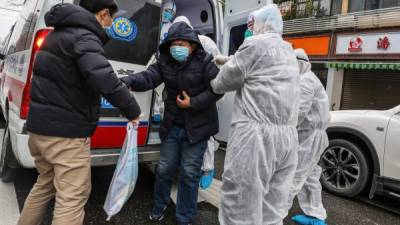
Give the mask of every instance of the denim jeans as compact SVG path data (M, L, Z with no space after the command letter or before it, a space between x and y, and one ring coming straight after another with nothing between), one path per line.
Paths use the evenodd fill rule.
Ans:
M179 180L176 214L177 221L181 223L187 223L191 221L196 214L197 210L197 203L199 183L203 158L207 145L207 140L205 140L195 144L190 144L187 137L185 129L173 126L161 146L160 160L156 170L156 176L154 198L154 207L152 213L157 215L161 214L163 210L170 202L171 187L178 168L180 173Z

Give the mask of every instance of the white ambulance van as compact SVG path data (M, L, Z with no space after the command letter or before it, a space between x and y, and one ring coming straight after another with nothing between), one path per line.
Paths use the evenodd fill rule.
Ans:
M46 27L44 20L45 13L53 6L62 2L74 4L79 4L79 0L26 0L23 8L15 25L8 36L9 40L0 55L5 64L0 72L1 81L0 86L0 104L6 123L3 139L3 143L0 149L0 175L3 181L13 181L17 167L34 168L34 163L28 148L28 138L26 126L26 120L29 112L31 77L32 79L32 67L35 57L48 33L52 31L52 27ZM228 0L224 1L210 0L175 0L177 11L177 17L183 15L189 18L195 30L212 38L222 50L225 55L234 53L243 41L243 35L246 28L246 19L249 12L265 5L267 0ZM122 16L128 19L137 26L137 32L135 40L130 43L112 39L105 46L105 51L108 58L118 76L125 76L131 73L143 71L158 47L161 23L161 0L115 0L124 12ZM102 99L101 117L96 131L92 138L92 166L101 166L115 164L124 140L127 121L118 110ZM155 97L155 91L149 91L144 93L133 93L138 101L144 114L141 120L138 132L139 158L140 162L149 163L156 162L159 157L159 147L160 141L158 135L159 122L152 122L152 114ZM220 110L221 132L215 137L222 142L226 142L228 135L233 103L233 93L228 93ZM223 20L223 12L224 8L226 16Z

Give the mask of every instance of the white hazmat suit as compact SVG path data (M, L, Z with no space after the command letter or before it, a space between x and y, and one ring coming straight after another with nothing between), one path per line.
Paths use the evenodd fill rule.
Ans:
M160 40L161 44L166 37L168 33L169 28L171 27L173 23L172 23L174 18L176 14L176 10L177 10L175 2L172 0L165 0L162 5L163 11L161 29Z
M318 78L311 70L311 65L307 56L303 49L296 49L295 53L298 59L299 63L301 77L300 86L300 107L297 130L299 138L298 165L293 184L291 190L289 200L289 210L292 206L294 198L297 196L301 208L306 215L317 218L321 220L325 220L327 216L326 211L322 203L322 188L319 180L321 175L321 168L318 164L320 158L323 151L328 147L329 143L328 137L326 131L330 119L329 102L328 96L323 86Z
M298 138L296 129L299 105L299 82L300 78L298 64L291 45L282 39L283 22L279 9L274 3L266 6L255 12L254 36L247 38L239 49L221 69L220 74L210 83L215 93L224 93L230 91L236 91L230 134L226 154L223 178L222 197L219 219L221 225L263 225L282 224L282 220L287 214L287 206L289 191L295 172L297 164L297 158Z

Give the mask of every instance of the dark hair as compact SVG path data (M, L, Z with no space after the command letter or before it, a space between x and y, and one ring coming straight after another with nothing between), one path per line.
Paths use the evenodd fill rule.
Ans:
M101 10L108 9L110 13L111 17L112 16L118 11L118 7L114 0L81 0L79 5L89 11L95 14L101 11Z

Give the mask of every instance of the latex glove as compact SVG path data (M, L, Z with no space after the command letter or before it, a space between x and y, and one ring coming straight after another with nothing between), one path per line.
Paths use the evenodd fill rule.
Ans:
M215 171L214 170L210 170L212 171L203 172L203 174L200 179L200 188L204 190L209 188L211 185L212 184L215 173Z
M216 56L215 56L213 61L214 61L215 64L219 65L223 65L227 63L230 59L232 57L222 55L218 55Z

